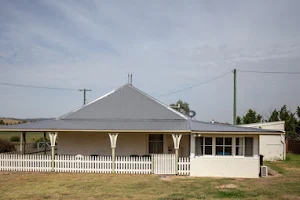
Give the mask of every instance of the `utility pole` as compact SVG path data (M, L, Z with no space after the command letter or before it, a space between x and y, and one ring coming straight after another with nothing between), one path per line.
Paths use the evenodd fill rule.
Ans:
M83 98L84 101L83 100L84 104L85 106L86 102L86 92L91 91L93 90L87 89L83 88L85 89L79 89L79 91L83 91L84 96L84 100Z
M236 125L236 69L233 70L234 78L234 93L233 108L233 124Z

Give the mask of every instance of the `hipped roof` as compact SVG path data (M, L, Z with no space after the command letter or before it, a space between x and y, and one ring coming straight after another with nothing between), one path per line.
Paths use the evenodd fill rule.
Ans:
M201 122L190 118L162 103L129 84L127 84L113 91L112 91L101 97L59 118L52 120L48 120L16 125L4 126L0 127L0 131L50 131L62 131L105 132L163 132L210 133L242 133L244 132L252 134L271 134L282 133L279 131L267 130L212 123Z

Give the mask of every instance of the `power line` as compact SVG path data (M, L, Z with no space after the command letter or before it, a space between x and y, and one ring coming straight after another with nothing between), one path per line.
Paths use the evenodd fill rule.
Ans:
M28 85L16 84L10 83L0 82L0 85L12 86L21 87L31 88L44 89L59 90L71 90L76 91L74 90L78 91L80 89L64 88L48 87L40 86Z
M227 75L233 72L231 71L230 71L226 73L221 75L209 80L202 82L198 84L193 85L189 87L185 88L172 92L158 96L161 97L171 95L177 93L190 89L197 87L204 84L215 80L222 77Z
M243 70L238 70L236 71L243 72L252 73L256 73L271 74L279 74L294 75L300 75L300 72L288 72L272 71L259 71Z

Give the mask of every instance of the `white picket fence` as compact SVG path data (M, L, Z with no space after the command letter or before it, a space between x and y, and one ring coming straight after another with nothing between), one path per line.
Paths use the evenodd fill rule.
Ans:
M116 173L125 174L151 174L152 166L152 164L151 157L116 157L116 161L115 163L116 169Z
M190 158L188 157L181 157L179 158L178 167L178 171L179 175L183 175L187 176L190 175Z
M84 156L64 155L56 155L55 158L55 172L70 172L91 173L111 173L112 169L111 164L112 166L112 163L111 156Z
M0 154L0 171L32 171L43 172L47 172L51 171L51 156L47 155L29 155L9 154Z
M115 162L115 173L122 174L175 174L175 154L155 154L151 157L116 157ZM55 172L80 173L112 173L112 156L85 156L63 155L55 155L55 165L54 170ZM8 154L0 154L0 171L26 171L49 172L51 171L51 155L30 155ZM179 170L179 175L189 175L190 167L190 163L189 158L179 158L178 166Z

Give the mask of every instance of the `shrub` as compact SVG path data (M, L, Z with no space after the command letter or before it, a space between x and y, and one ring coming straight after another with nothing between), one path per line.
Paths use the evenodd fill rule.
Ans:
M37 144L40 142L44 142L44 138L42 137L40 139L39 137L36 141L35 139L34 145L34 148L37 148ZM46 139L47 142L50 142L48 141L50 140Z
M14 144L11 143L7 141L3 140L0 139L0 153L9 152L15 151L15 147Z
M20 142L20 136L11 136L10 141L11 142Z

